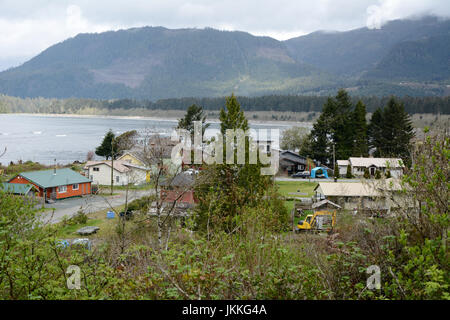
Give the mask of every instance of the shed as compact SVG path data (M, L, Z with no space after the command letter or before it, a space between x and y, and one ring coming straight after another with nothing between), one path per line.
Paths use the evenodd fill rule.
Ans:
M32 184L9 183L8 183L0 183L0 188L3 192L12 194L17 195L29 197L34 197L34 195L37 190Z
M312 205L312 209L323 209L325 208L339 209L343 208L339 205L329 200L325 199L315 203Z
M195 183L196 174L185 171L170 179L167 179L160 184L162 188L160 192L161 197L164 202L171 202L175 201L178 203L184 203L188 204L193 205L196 201L193 188Z

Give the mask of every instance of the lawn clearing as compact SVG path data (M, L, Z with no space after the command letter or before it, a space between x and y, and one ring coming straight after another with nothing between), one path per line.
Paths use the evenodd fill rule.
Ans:
M67 225L63 226L58 234L59 237L67 239L80 238L80 237L92 239L95 238L100 238L111 233L111 232L115 232L115 228L117 224L118 217L118 213L124 209L124 205L122 205L114 208L115 212L117 212L114 219L106 219L106 213L112 209L106 209L95 212L88 215L88 221L84 224L79 224ZM81 228L86 226L96 226L100 228L98 232L92 235L88 236L82 236L78 235L76 231ZM60 224L64 224L61 221Z
M279 189L278 189L280 194L286 197L310 197L314 195L314 189L317 185L319 183L315 182L301 181L276 181L277 186L278 185ZM289 193L297 193L295 192L305 193L308 195L301 195L297 196L293 195L289 195Z
M300 181L275 181L278 186L278 190L281 195L287 198L302 197L312 197L314 194L314 188L317 186L318 182ZM285 206L288 210L288 212L291 212L294 206L295 200L285 200ZM297 224L299 220L303 220L309 212L305 211L305 214L301 217L295 217L295 223ZM306 194L304 195L294 195L289 193L297 193L297 192Z

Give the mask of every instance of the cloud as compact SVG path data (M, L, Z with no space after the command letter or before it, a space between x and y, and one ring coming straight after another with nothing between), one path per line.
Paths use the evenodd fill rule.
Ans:
M80 33L105 31L144 26L162 26L170 28L211 27L223 30L237 30L246 31L256 35L266 35L282 40L320 30L349 30L367 25L372 28L378 28L388 20L426 13L450 15L450 0L317 0L313 1L299 0L126 0L60 0L56 1L40 0L0 0L0 69L25 61L54 44Z
M0 59L0 71L15 66L25 61L50 46L56 43L84 32L102 32L116 28L112 25L94 23L84 18L81 8L76 5L69 5L63 13L55 17L50 17L47 15L41 15L37 16L33 15L18 17L0 17L0 52L2 52Z
M383 24L389 21L406 17L426 15L424 14L435 15L446 17L450 17L450 4L448 0L431 0L427 1L419 0L379 0L377 4L369 6L366 11L367 13L366 27L373 29L377 29L381 28Z

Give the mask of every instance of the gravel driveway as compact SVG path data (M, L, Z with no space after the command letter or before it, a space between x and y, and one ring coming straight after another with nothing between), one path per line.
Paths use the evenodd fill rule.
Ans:
M54 208L55 210L52 217L52 212L49 210L45 211L43 215L43 220L52 223L56 223L62 220L64 216L70 217L77 213L80 208L87 214L98 211L122 205L125 203L125 191L120 191L116 192L120 194L109 196L92 195L61 200L56 201L54 204L45 204L45 208ZM153 190L131 190L128 194L128 202L150 194Z

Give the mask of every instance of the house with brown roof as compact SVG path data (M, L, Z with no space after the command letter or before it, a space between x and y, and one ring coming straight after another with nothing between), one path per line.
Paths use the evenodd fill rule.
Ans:
M168 178L161 182L161 188L160 195L163 202L171 202L175 201L178 203L183 203L191 205L194 205L197 201L194 195L194 187L196 176L196 172L188 170L180 173L171 178Z

